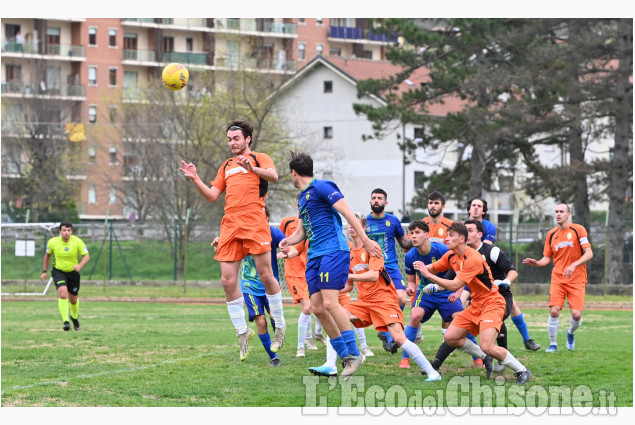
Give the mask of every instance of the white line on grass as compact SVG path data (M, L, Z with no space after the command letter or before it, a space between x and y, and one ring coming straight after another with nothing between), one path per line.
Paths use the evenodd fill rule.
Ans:
M196 356L186 358L167 360L163 362L142 366L125 369L121 369L91 374L84 374L76 376L74 379L80 379L91 378L128 372L133 372L176 363L184 361L188 361L198 359L213 354L211 353L203 353ZM55 380L40 382L23 386L17 385L8 390L28 389L40 386L56 385L65 382L70 382L70 379L64 379L60 378ZM6 391L2 392L6 394Z

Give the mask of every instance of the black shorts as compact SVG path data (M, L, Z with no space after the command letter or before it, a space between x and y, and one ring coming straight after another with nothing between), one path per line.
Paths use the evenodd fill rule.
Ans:
M78 295L80 287L80 273L76 271L64 272L53 267L52 272L52 277L55 284L56 288L63 286L67 286L68 292L73 295Z

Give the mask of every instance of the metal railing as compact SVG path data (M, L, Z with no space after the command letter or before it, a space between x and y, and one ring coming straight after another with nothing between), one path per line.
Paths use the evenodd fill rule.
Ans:
M82 85L48 85L39 83L16 81L10 81L8 82L2 82L1 89L2 94L22 94L27 95L50 96L79 97L85 97L85 87Z
M123 49L123 60L132 60L142 62L156 62L156 52L153 50L141 50Z
M185 64L207 65L207 53L179 52L163 52L163 62L175 62Z
M56 44L47 44L45 54L73 58L71 57L80 58L85 57L85 47L80 45ZM14 41L4 42L2 48L2 52L34 54L40 54L39 50L39 46L37 42L22 43L18 43Z

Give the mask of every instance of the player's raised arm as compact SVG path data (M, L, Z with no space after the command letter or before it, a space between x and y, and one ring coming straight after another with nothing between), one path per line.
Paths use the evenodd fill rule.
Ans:
M305 240L307 236L301 219L299 219L297 228L294 233L293 233L286 238L280 241L279 246L280 251L288 255L291 247Z
M378 258L384 257L382 251L378 244L373 241L366 235L365 230L355 215L350 209L344 200L345 199L340 199L332 205L347 221L352 227L360 238L367 252L371 255Z
M524 264L535 267L542 267L546 266L551 263L551 258L549 257L543 256L540 260L536 260L532 258L527 258L523 259L522 264Z
M198 175L196 167L193 163L187 163L182 160L181 163L182 167L178 169L183 172L184 176L189 178L195 183L196 187L201 194L210 202L215 202L218 198L221 193L221 191L217 188L215 186L209 187L204 183Z
M248 157L244 155L240 155L236 157L236 162L244 168L249 171L270 182L274 183L278 181L278 177L277 172L275 168L264 168L253 165Z

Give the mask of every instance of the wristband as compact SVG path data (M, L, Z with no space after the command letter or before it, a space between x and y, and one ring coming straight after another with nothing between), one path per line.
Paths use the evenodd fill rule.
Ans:
M47 273L47 270L43 270L42 273Z

